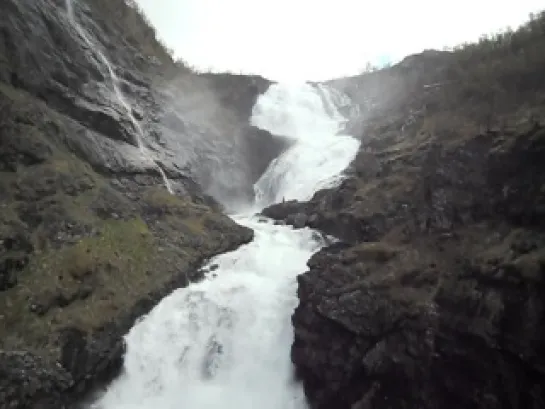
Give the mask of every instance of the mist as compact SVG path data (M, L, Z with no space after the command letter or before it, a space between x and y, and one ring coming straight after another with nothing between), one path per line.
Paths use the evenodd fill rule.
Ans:
M200 185L206 194L210 195L229 211L233 211L250 203L254 200L253 184L265 170L269 162L289 146L289 140L250 125L250 119L255 101L260 93L266 92L270 82L258 76L251 82L248 78L228 74L212 75L206 74L198 75L182 71L171 78L154 84L155 102L156 106L153 110L159 114L151 120L148 145L163 157L159 160L165 167L168 174L181 172Z

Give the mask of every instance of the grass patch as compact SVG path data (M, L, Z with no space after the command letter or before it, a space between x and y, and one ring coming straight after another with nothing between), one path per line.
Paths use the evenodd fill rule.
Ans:
M95 0L93 9L100 14L101 22L109 28L114 30L119 34L132 46L148 57L154 57L164 64L173 65L172 51L160 40L155 29L136 1L132 0Z
M130 315L136 303L148 300L153 301L176 282L183 286L183 272L191 276L189 268L205 258L232 247L246 239L246 231L220 213L206 206L193 203L189 197L182 198L171 195L161 187L146 187L127 176L122 189L117 187L85 161L83 152L79 158L70 148L71 134L74 130L71 121L31 95L0 82L0 207L0 240L17 244L13 250L0 244L0 257L13 259L9 268L10 287L0 293L0 350L28 350L53 361L58 358L58 331L67 326L78 327L89 333L108 323L121 321ZM102 11L108 13L108 7L126 7L116 0ZM130 192L130 197L124 194L125 189Z
M182 230L189 232L196 235L203 235L205 228L205 221L212 217L212 213L208 207L191 202L170 194L161 187L153 187L148 189L144 197L145 202L153 209L169 216L165 219L174 225L181 222L182 226Z
M385 263L396 257L399 253L399 249L393 246L383 242L365 242L353 247L349 250L349 256L353 257L358 260L364 262Z
M154 252L154 239L144 222L138 219L128 221L108 221L103 224L100 236L83 239L75 245L62 248L58 250L48 250L33 258L28 266L19 276L19 284L12 290L0 294L0 311L4 312L0 320L0 338L4 339L4 347L29 347L40 348L55 341L49 338L57 330L66 325L74 325L90 330L112 319L119 310L130 308L134 302L159 285L161 281L171 277L161 277L150 265ZM74 301L66 308L58 308L56 304L43 317L31 312L34 303L48 302L59 303L55 298Z
M189 201L177 196L171 194L163 188L158 186L154 186L147 189L143 196L144 201L151 207L170 214L175 214L181 216L192 214L202 214L210 212L210 208Z

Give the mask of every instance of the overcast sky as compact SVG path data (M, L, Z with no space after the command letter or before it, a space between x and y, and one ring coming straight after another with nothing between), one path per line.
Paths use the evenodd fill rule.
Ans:
M200 69L226 70L258 73L276 80L320 80L355 73L361 70L369 60L375 63L391 60L396 61L404 56L428 48L438 48L476 39L483 33L489 33L508 26L516 27L527 19L529 13L545 8L542 0L461 0L444 2L428 0L378 0L373 2L361 0L137 0L157 30L160 37L177 55Z

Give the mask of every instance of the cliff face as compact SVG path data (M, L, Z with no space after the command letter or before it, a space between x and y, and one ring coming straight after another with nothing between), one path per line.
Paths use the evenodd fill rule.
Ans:
M252 230L239 226L220 212L218 204L209 194L221 195L226 191L236 198L248 192L248 184L267 163L267 158L237 165L237 160L255 147L255 138L261 137L278 151L283 147L272 135L256 131L247 124L253 102L270 84L258 77L197 75L172 61L140 14L121 0L95 0L73 2L75 22L69 16L65 1L35 0L7 0L0 3L0 219L0 407L5 408L66 408L96 385L113 377L121 368L124 348L123 337L137 316L142 315L171 290L199 277L198 267L203 260L252 240ZM236 184L225 181L210 189L208 164L216 160L231 164L227 168L240 176ZM177 195L168 194L159 171L163 169ZM224 142L219 148L213 145L218 139Z
M266 208L264 214L299 226L307 225L335 235L343 241L319 252L309 262L309 270L298 278L300 304L292 317L296 335L291 354L313 408L537 408L545 406L545 149L544 15L516 33L451 52L428 52L410 57L391 69L331 82L360 102L363 115L348 126L362 140L362 147L340 187L319 192L307 203L290 202Z
M231 75L197 75L174 63L155 38L153 29L146 25L140 14L121 0L110 2L97 0L86 2L74 2L72 19L65 1L33 2L6 2L2 7L7 19L2 22L1 77L5 83L28 92L47 103L52 109L73 119L85 127L86 131L66 141L67 145L95 167L104 171L121 172L129 169L135 172L156 174L159 163L177 187L184 191L184 180L189 176L201 185L205 192L227 201L243 196L248 199L253 193L249 187L268 162L284 148L282 141L249 125L248 119L257 96L268 88L270 82L262 78ZM270 153L255 163L257 155L246 155L255 152L255 138L262 139L271 146ZM115 81L142 129L136 129L127 114L127 108L114 90ZM229 180L211 177L217 173L215 166L233 175ZM143 139L150 152L143 156L137 145L137 138ZM111 68L106 64L105 57L110 60Z

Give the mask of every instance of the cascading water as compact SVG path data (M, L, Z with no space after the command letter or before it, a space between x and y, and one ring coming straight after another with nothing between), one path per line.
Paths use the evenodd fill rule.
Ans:
M255 230L255 240L235 251L215 257L210 263L219 266L216 270L207 274L204 280L173 292L133 327L127 336L128 351L125 360L125 371L92 407L104 409L213 409L222 408L251 409L303 409L307 407L301 385L293 380L290 352L293 335L290 317L296 305L296 275L305 271L308 258L323 245L318 234L307 228L298 230L279 225L254 215L256 211L282 197L286 199L307 199L319 188L334 183L356 154L359 143L348 136L336 135L342 121L338 112L328 115L322 98L313 86L307 85L296 87L274 84L258 101L254 109L253 124L272 132L294 138L295 144L272 163L255 186L258 192L265 192L251 212L232 216L238 222Z
M94 50L106 68L111 79L113 91L118 101L125 111L129 119L136 131L136 143L143 157L148 160L151 160L159 173L167 190L173 195L173 190L170 182L166 174L162 168L153 157L151 153L145 146L143 142L144 136L144 132L140 124L135 118L131 107L121 91L120 81L111 64L106 56L101 51L97 50L89 36L77 21L74 11L72 0L65 0L66 10L69 19L80 36L86 42L90 49Z
M346 119L336 110L329 95L332 91L328 90L322 86L318 88L308 84L286 88L278 85L270 87L266 98L260 99L254 110L252 121L254 125L268 130L274 134L289 136L297 140L293 147L271 162L268 169L255 186L257 203L261 207L288 199L308 200L317 190L331 186L338 182L342 172L352 160L360 142L348 135L337 135Z

